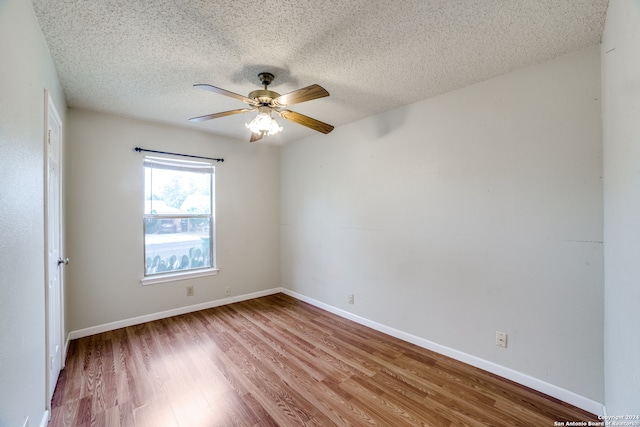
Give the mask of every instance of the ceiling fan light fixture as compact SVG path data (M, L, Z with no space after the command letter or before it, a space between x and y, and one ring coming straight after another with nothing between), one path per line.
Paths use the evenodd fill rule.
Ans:
M267 107L260 107L258 114L250 123L245 124L246 127L256 134L267 135L273 135L279 132L283 129L276 121L271 115L271 108Z

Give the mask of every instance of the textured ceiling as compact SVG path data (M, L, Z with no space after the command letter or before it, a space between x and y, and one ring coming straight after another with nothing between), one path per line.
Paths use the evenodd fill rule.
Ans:
M243 103L228 97L191 87L195 83L208 83L243 95L260 88L257 73L271 71L276 77L270 89L282 94L316 83L327 89L332 96L292 106L293 110L337 126L535 64L600 42L608 0L299 0L295 2L272 0L33 0L34 8L51 51L69 105L184 126L247 140L250 132L243 126L255 113L230 116L200 123L189 122L187 118L244 107ZM301 125L278 118L284 132L261 141L279 143L315 133Z

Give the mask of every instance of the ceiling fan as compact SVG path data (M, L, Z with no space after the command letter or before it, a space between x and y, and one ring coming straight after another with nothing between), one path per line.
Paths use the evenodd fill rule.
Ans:
M330 95L324 88L316 84L305 87L283 95L267 89L274 79L274 74L263 72L258 74L260 80L265 89L255 90L249 93L248 97L207 84L194 84L195 87L234 98L248 104L251 108L243 108L196 117L190 118L189 121L198 122L258 110L258 115L247 126L252 132L250 142L258 141L266 135L272 135L282 130L271 115L273 111L283 118L305 126L322 133L327 134L333 130L334 126L328 124L285 108L289 106Z

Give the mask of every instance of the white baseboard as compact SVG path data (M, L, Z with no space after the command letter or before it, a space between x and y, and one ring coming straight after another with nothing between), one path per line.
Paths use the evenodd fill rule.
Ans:
M528 375L466 353L433 342L373 321L297 293L285 288L274 288L272 289L179 308L109 323L70 332L67 339L66 348L71 340L125 327L215 307L275 294L280 292L342 317L418 346L438 353L505 378L597 415L604 415L605 409L603 404Z
M433 342L393 328L373 321L302 295L282 287L281 292L285 294L347 319L402 340L416 345L489 372L510 380L560 400L597 415L604 415L604 405L590 399L528 375L466 353Z
M275 288L273 289L237 296L222 299L178 308L137 317L117 321L69 332L66 346L72 340L113 330L157 320L198 311L206 309L252 299L282 292L282 288Z
M49 411L47 410L45 410L42 417L39 427L47 427L49 419Z

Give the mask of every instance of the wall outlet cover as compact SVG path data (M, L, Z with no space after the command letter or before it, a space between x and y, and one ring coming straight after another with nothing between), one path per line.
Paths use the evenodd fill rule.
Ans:
M507 346L507 334L503 332L497 331L496 334L496 345L500 347L506 348Z

